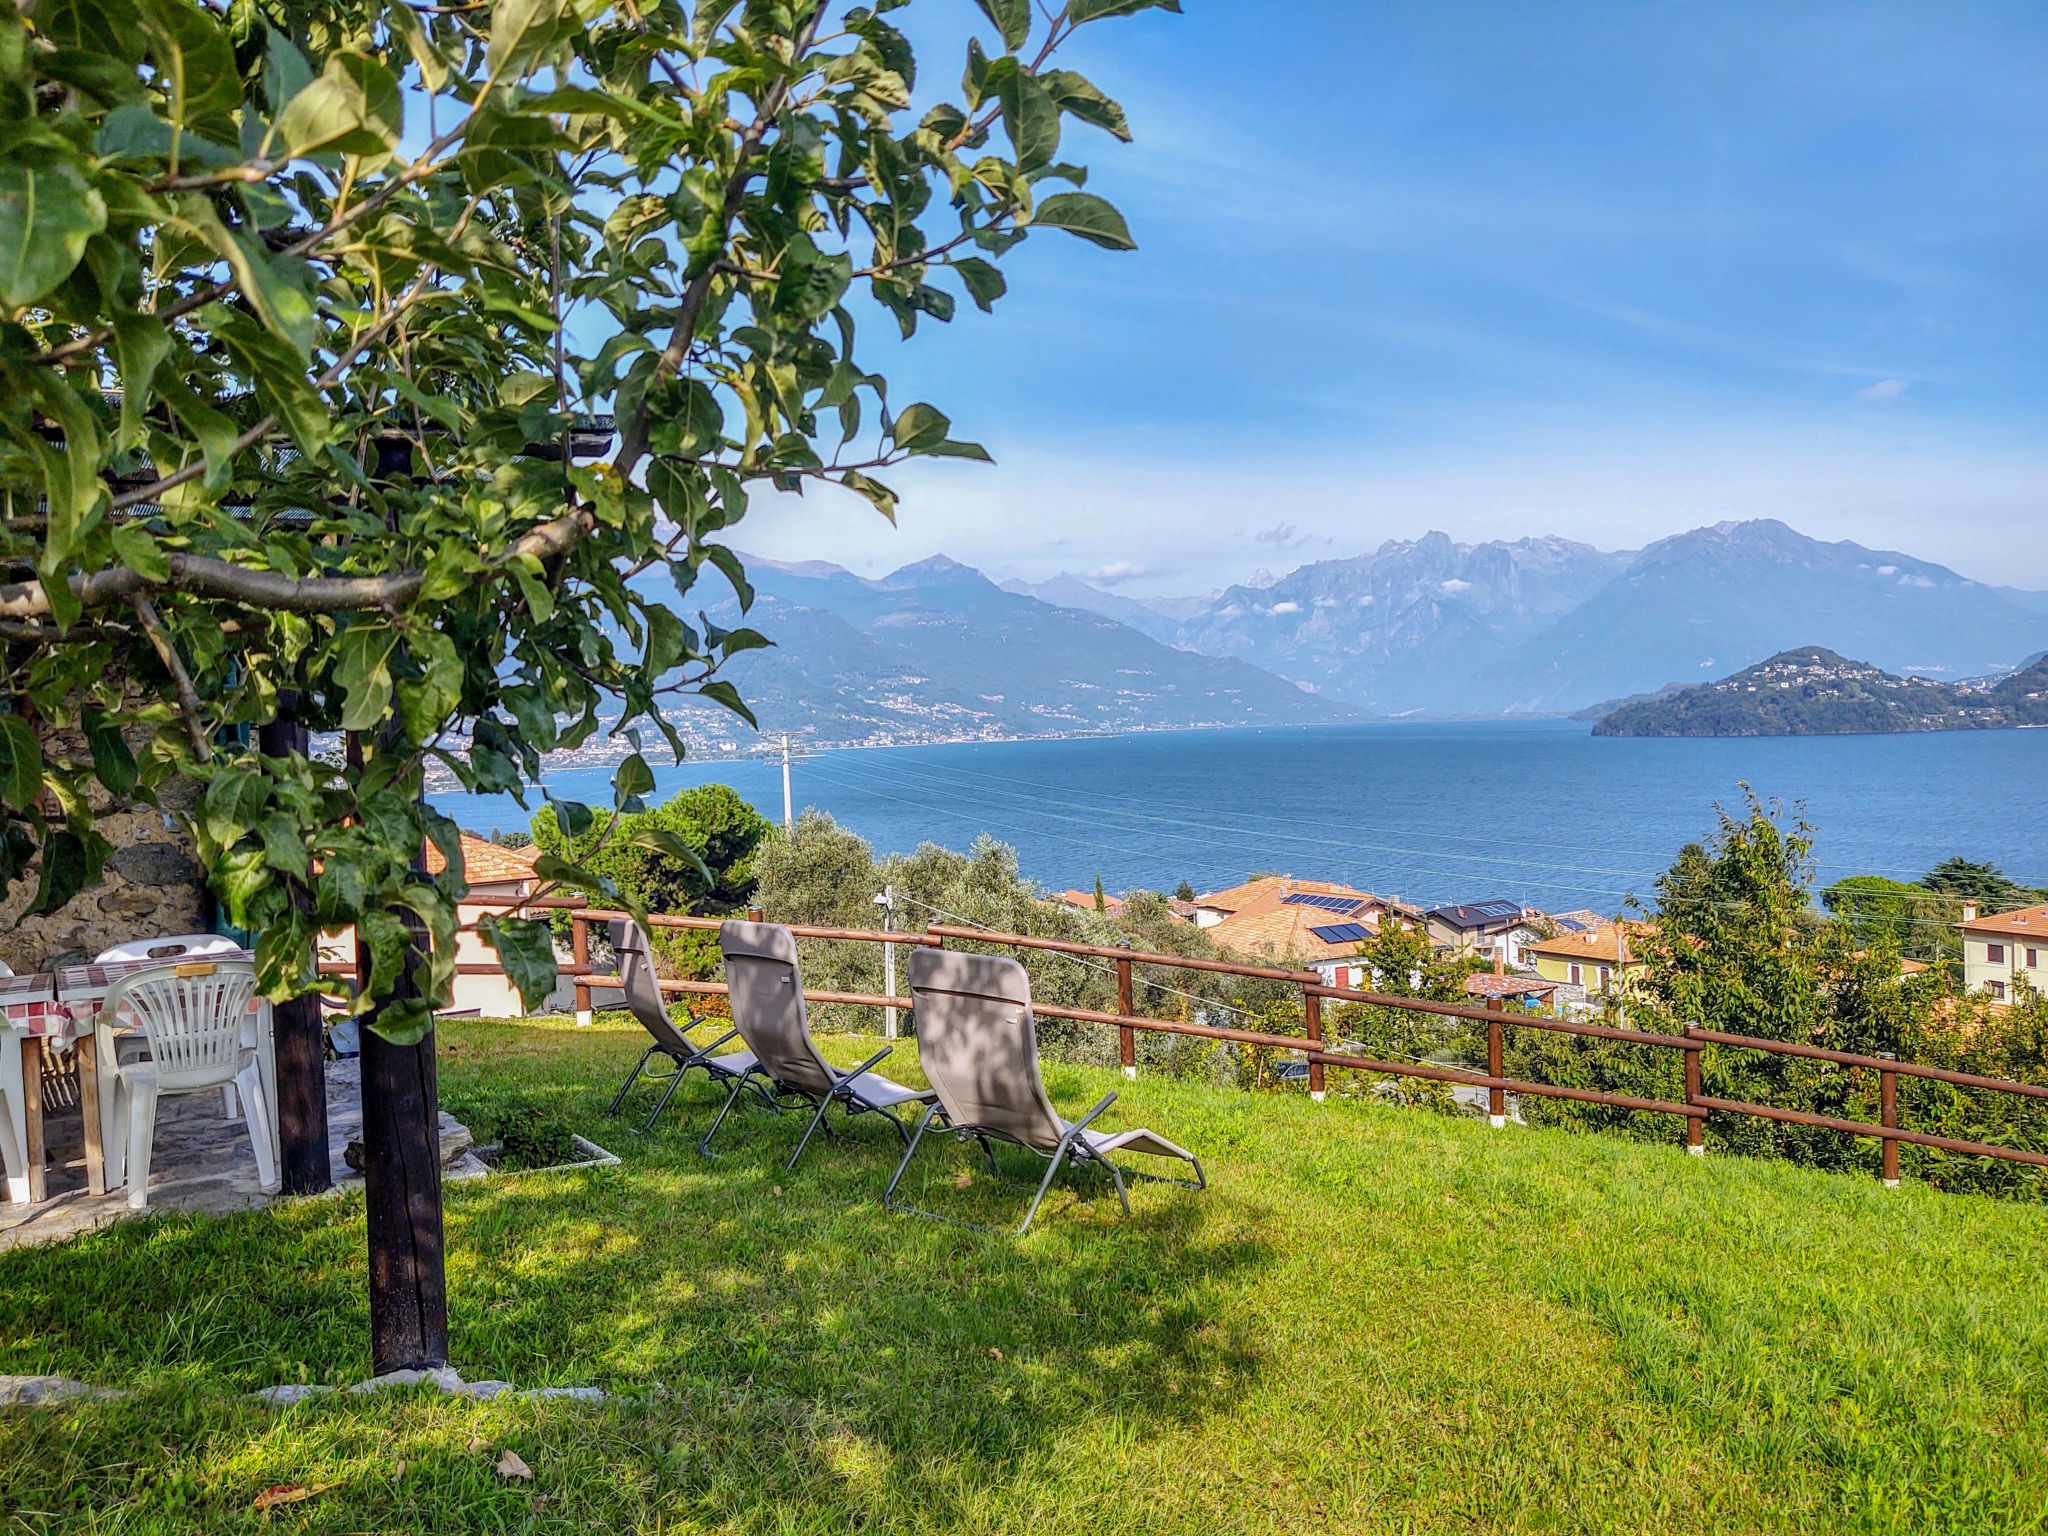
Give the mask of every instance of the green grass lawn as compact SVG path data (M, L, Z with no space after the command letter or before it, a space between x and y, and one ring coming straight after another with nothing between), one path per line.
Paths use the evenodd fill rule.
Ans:
M1347 1102L1243 1094L1052 1065L1047 1083L1069 1115L1119 1086L1109 1125L1149 1124L1204 1157L1208 1192L1139 1184L1126 1222L1106 1181L1063 1184L1023 1241L892 1215L879 1204L897 1144L872 1118L781 1172L802 1121L751 1111L728 1123L718 1162L695 1155L712 1099L700 1076L662 1130L642 1138L600 1112L645 1038L628 1028L460 1023L442 1031L444 1103L474 1124L515 1092L557 1100L622 1168L493 1178L447 1195L455 1363L468 1378L604 1386L613 1402L465 1402L420 1392L264 1409L240 1394L282 1380L348 1383L368 1374L361 1197L228 1218L134 1222L57 1249L0 1255L0 1372L55 1372L136 1391L123 1403L0 1412L0 1530L823 1532L1646 1531L2038 1532L2048 1523L2048 1211L1803 1170ZM950 1143L921 1156L910 1199L986 1220L1018 1220L1029 1193L1001 1186ZM259 1515L256 1492L282 1482L334 1485L316 1498ZM531 1482L504 1482L491 1469L505 1447L532 1466ZM874 1047L867 1038L827 1037L827 1052L849 1064ZM908 1041L886 1071L917 1081Z

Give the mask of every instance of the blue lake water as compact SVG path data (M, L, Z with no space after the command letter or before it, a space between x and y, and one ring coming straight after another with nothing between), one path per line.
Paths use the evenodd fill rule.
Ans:
M1802 808L1815 829L1819 880L1856 872L1912 879L1951 853L1995 862L2022 882L2048 886L2048 730L1732 740L1595 738L1582 722L1514 721L1147 733L1116 737L820 752L794 766L794 804L823 809L888 853L931 841L962 849L984 831L1016 847L1024 873L1051 887L1172 888L1183 878L1208 891L1264 870L1339 881L1425 903L1505 897L1554 911L1585 906L1614 912L1629 893L1651 898L1653 881L1683 843L1712 832L1715 802L1740 805L1740 784ZM780 764L749 760L655 768L660 792L707 781L729 783L773 820L781 816ZM442 795L435 802L468 828L525 827L528 816L507 798ZM609 769L566 769L549 778L550 789L566 797L609 804Z

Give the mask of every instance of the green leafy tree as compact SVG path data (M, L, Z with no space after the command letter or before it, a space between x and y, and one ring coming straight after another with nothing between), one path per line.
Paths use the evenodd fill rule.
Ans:
M423 8L383 0L24 0L0 16L0 645L0 885L34 873L37 911L54 911L95 880L108 849L92 822L92 790L146 800L171 773L205 781L195 824L201 856L232 921L260 932L262 987L274 999L310 989L314 933L353 924L375 959L359 1006L389 1039L419 1038L446 992L463 870L455 829L419 793L430 761L475 793L514 792L539 777L543 755L607 731L635 736L612 808L636 814L651 783L636 733L663 731L662 701L692 691L746 713L720 666L765 637L677 614L707 566L752 600L726 534L759 491L831 487L892 516L886 470L917 456L987 457L932 404L898 402L857 352L857 294L904 336L1005 294L1001 259L1041 230L1129 250L1126 224L1068 158L1078 131L1129 137L1118 105L1055 57L1079 26L1172 0L988 1L959 86L913 118L916 59L889 11L816 0L627 4L524 0ZM548 989L554 964L545 923L506 919L484 929L529 997ZM342 763L246 744L284 711L301 726L353 738ZM550 856L542 877L611 896L595 872ZM430 880L418 855L431 837L449 866Z
M1820 893L1824 908L1845 922L1861 946L1886 945L1905 956L1932 964L1960 959L1960 937L1954 925L1960 920L1960 899L1921 884L1910 884L1878 876L1852 876L1836 881Z
M554 806L545 807L532 818L532 843L546 856L578 866L615 888L620 899L652 913L727 916L745 905L755 891L754 855L772 826L727 785L709 784L685 789L657 807L629 816L595 809L580 836L567 836ZM651 927L657 956L670 974L705 978L719 967L717 936L709 931ZM557 911L551 919L557 937L568 929L569 914Z
M1993 863L1972 861L1956 856L1942 861L1924 876L1921 883L1928 889L1957 899L1974 901L1983 913L1996 913L2030 905L2044 898L2041 892L2027 888L2008 877Z

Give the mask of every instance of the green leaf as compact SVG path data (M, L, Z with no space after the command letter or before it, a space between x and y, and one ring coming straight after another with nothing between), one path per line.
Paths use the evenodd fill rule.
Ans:
M1014 146L1018 168L1027 174L1050 164L1058 150L1061 128L1059 106L1035 77L1020 70L1011 70L999 83L998 92L1005 131Z
M397 686L398 701L409 739L417 743L432 740L456 709L462 694L464 666L454 641L446 633L414 626L407 631L407 648L413 661L422 669L422 677L401 681Z
M150 400L151 385L156 369L171 350L170 336L162 321L152 314L118 313L114 318L114 344L121 385L121 408L118 444L123 449L134 449L142 440L146 430L144 414Z
M502 917L486 913L477 924L478 936L496 952L505 973L519 991L522 1005L530 1012L536 1009L554 990L558 974L552 927L547 919Z
M674 667L687 653L686 631L682 621L668 609L657 604L649 604L642 610L647 632L642 663L651 679L657 679Z
M1029 36L1032 19L1030 0L977 0L977 4L1001 33L1006 48L1013 52L1022 46Z
M89 706L82 711L83 733L92 755L95 776L112 795L124 798L134 789L138 779L137 764L120 728L103 710Z
M713 700L739 716L758 729L758 722L752 711L745 703L734 684L724 679L714 679L705 683L696 690L700 694Z
M1084 192L1064 192L1045 199L1032 214L1031 227L1060 228L1110 250L1133 250L1137 248L1121 214L1102 197Z
M558 827L565 838L574 841L587 835L595 823L595 817L589 806L581 802L561 799L549 794L547 798Z
M884 516L895 523L898 500L897 494L889 487L859 471L847 470L841 478L841 483L863 496Z
M168 582L170 575L168 558L152 534L140 523L121 523L111 529L111 538L116 556L124 566L153 581Z
M1065 70L1048 70L1038 76L1047 93L1062 111L1080 120L1104 129L1123 142L1130 142L1131 135L1126 117L1120 105L1105 95L1084 76L1077 72Z
M382 63L364 54L340 51L329 55L322 73L287 102L274 121L270 147L274 159L287 160L323 151L372 156L397 148L403 133L403 96L397 80Z
M32 726L21 715L0 715L0 802L18 811L32 812L38 809L42 795L43 759L38 738Z
M393 685L388 663L397 638L391 630L380 625L358 624L343 632L338 641L335 677L346 694L340 725L343 730L365 731L379 724L389 711Z
M625 840L627 845L658 853L676 861L695 871L709 887L716 884L715 880L699 851L673 832L641 823L634 827Z
M0 309L17 309L34 303L63 281L81 261L88 240L106 226L107 211L103 197L69 161L56 160L39 166L12 159L0 165Z
M650 422L649 442L655 452L687 459L702 458L716 451L724 431L723 411L713 392L699 379L670 379L646 398Z
M978 256L957 259L952 263L974 303L985 312L990 312L995 301L1007 292L1007 281L995 265Z
M166 371L158 386L158 392L198 443L206 463L205 485L216 490L225 485L230 478L238 429L234 422L191 389L176 369Z
M893 421L891 436L897 449L910 452L927 451L931 446L944 441L950 426L949 418L929 404L920 402L906 407Z
M654 791L655 783L651 768L637 751L622 761L613 777L615 804L623 811L627 809L628 803Z
M234 359L255 383L260 404L278 415L303 454L310 458L320 453L330 439L333 423L332 411L311 384L303 352L295 352L294 344L261 327L244 314L221 305L212 305L205 312L209 324ZM310 324L305 327L305 341L310 342ZM287 290L295 298L304 299L296 290ZM310 306L306 306L306 319L311 320Z
M94 832L78 833L63 827L51 833L41 849L41 877L36 897L25 916L41 916L56 912L81 891L99 880L110 846L104 838Z
M545 40L545 34L561 11L561 0L500 0L490 10L490 28L487 64L491 72L502 77L514 64L522 50Z

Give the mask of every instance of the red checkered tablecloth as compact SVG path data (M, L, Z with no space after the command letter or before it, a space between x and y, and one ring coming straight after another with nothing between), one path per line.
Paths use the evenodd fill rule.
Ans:
M44 973L0 977L0 1023L32 1035L66 1035L69 1029L69 1016L56 1000L54 976Z
M90 1030L99 1011L99 1003L117 981L136 972L172 965L251 961L255 957L250 951L233 951L179 958L164 958L94 963L60 968L55 974L55 990L59 1007L65 1010L77 1031Z

